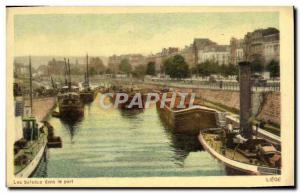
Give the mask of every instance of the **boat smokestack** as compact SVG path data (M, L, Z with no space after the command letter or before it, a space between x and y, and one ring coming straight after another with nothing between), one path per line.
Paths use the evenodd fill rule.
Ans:
M252 136L252 127L250 122L251 112L251 72L250 63L245 61L239 63L239 73L240 93L240 126L242 133L243 137L250 139Z

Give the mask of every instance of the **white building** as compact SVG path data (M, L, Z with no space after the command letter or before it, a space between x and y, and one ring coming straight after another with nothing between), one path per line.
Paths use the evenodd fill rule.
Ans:
M279 61L280 46L279 39L279 35L275 34L271 34L273 35L265 36L264 48L264 52L265 62L268 63L273 60L278 61Z
M231 62L232 64L237 65L238 65L238 63L244 60L244 41L243 39L239 39L232 37L230 41Z
M198 54L199 59L199 63L203 63L207 61L217 62L220 65L228 65L230 62L230 50L229 46L225 45L215 45L217 46L212 46L205 48L203 52L199 55Z
M235 55L236 59L236 64L237 64L242 61L244 60L244 49L243 48L239 48L237 49L236 50L236 57Z
M266 67L272 60L279 62L280 60L280 33L278 29L274 28L268 28L264 29L259 29L252 32L249 32L245 35L244 40L245 44L244 51L245 59L251 62L252 61L257 60L261 61Z

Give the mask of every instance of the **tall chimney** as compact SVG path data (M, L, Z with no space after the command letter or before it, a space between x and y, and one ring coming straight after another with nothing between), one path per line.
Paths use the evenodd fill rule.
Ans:
M243 137L250 139L252 136L252 126L250 122L251 112L251 74L250 63L245 61L239 63L240 71L239 70L240 95L240 126L242 133Z

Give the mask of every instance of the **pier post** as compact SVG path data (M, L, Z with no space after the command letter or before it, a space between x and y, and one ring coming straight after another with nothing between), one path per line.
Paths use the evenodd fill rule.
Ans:
M252 136L252 127L250 122L251 112L252 112L251 107L251 74L250 63L248 62L240 62L239 64L240 72L239 70L240 95L240 126L242 133L243 137L250 139Z

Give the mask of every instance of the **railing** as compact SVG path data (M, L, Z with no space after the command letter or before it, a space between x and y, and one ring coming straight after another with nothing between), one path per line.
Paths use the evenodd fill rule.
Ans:
M136 79L131 80L131 78L121 78L123 77L116 78L100 76L92 76L91 79L92 84L103 85L110 83L114 81L117 81L121 83L130 83L132 82L133 84L138 83L145 83L158 85L165 86L179 87L188 88L200 88L218 90L222 90L239 91L239 82L232 80L214 81L210 81L205 79L193 80L184 80L166 79L160 78L161 79L156 79L134 80ZM280 90L280 82L276 81L271 81L267 82L260 82L253 84L252 89L252 91L257 92L265 92L270 91L279 92ZM82 77L74 77L73 80L81 81Z
M195 81L189 80L175 81L171 80L165 81L154 81L148 80L143 82L154 84L178 87L193 88L201 88L217 90L224 90L239 91L239 82L233 82L219 81L215 82L207 81ZM278 82L266 82L268 83L260 84L256 84L252 85L252 91L259 92L274 91L280 91L280 83Z

